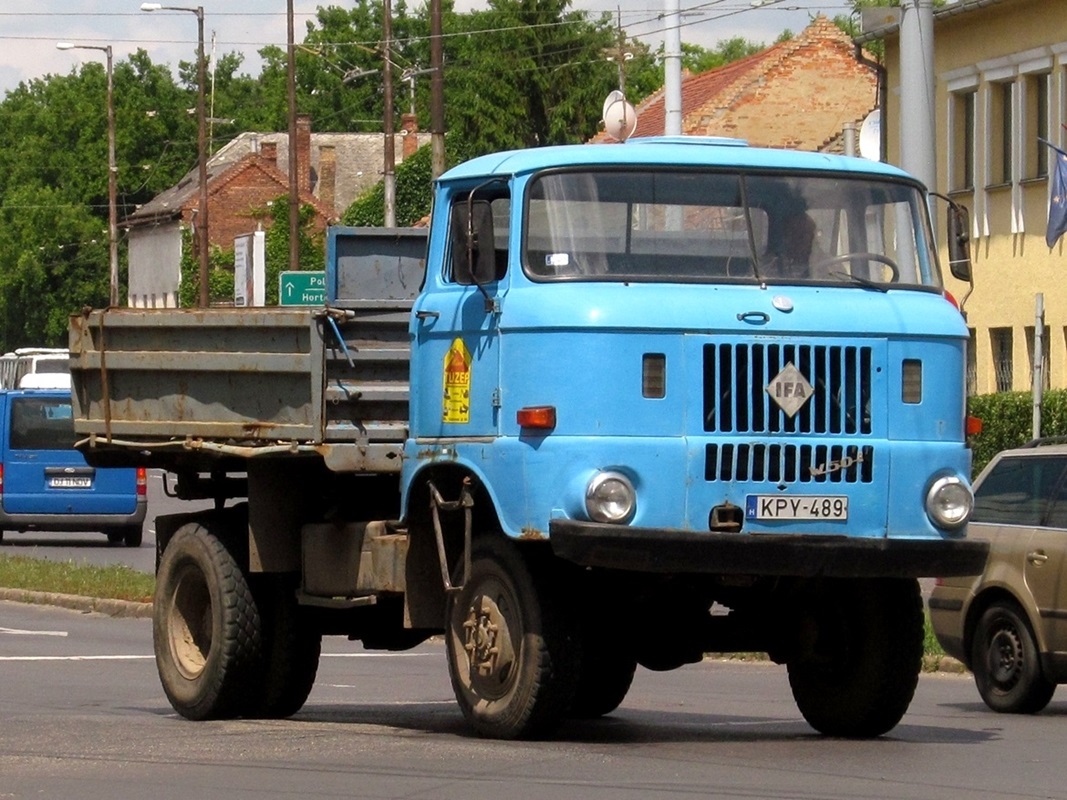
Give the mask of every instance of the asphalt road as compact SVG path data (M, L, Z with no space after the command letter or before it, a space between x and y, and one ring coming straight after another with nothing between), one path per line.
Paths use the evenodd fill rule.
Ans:
M80 798L151 797L155 800L268 797L465 800L506 797L510 800L693 798L836 800L916 798L1067 798L1061 763L1067 744L1067 694L1036 717L997 715L985 709L968 677L924 675L910 712L890 735L871 741L834 740L813 733L796 712L783 669L771 665L706 661L671 673L639 672L630 695L617 713L598 721L568 723L553 741L499 742L472 738L454 704L440 644L430 643L408 653L370 654L342 639L328 638L317 684L305 708L291 720L192 723L176 717L161 692L151 656L150 621L76 613L52 608L0 602L0 798Z

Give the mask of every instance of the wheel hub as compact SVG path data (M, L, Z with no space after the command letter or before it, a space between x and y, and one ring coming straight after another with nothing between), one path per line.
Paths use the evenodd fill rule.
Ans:
M989 660L990 674L996 683L1005 688L1009 688L1017 682L1022 669L1022 646L1016 631L1009 629L1000 629L993 635L989 652Z
M196 679L203 672L212 644L212 622L210 593L202 575L189 569L177 581L170 612L168 616L168 631L174 662L183 676L191 680Z
M506 616L498 602L488 595L481 595L473 598L463 625L464 637L464 649L468 657L471 684L482 694L489 697L499 696L505 692L512 674L515 657Z

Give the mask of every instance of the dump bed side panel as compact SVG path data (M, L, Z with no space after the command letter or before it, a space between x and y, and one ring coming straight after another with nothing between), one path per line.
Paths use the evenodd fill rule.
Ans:
M162 310L109 309L71 317L70 342L75 430L80 434L128 440L152 440L193 437L242 442L293 440L313 442L322 441L323 342L315 310L304 308L282 309L254 309Z

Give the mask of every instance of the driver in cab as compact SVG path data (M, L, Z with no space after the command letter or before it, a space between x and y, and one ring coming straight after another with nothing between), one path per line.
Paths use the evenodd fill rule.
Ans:
M824 259L815 246L817 235L817 227L815 221L804 211L796 211L781 218L774 229L767 254L761 261L761 271L768 277L789 280L823 280L829 278Z

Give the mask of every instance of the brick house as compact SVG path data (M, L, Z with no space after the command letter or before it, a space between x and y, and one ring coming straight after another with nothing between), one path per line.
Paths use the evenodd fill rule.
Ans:
M873 64L861 61L850 38L827 18L819 15L795 38L776 44L750 56L703 73L682 75L682 132L686 135L707 135L743 138L753 145L820 151L842 151L842 132L847 123L859 123L878 106L878 74ZM638 121L633 137L663 135L665 123L664 94L662 89L637 104ZM615 141L602 132L592 141L599 142Z
M211 245L230 251L235 238L262 228L270 202L289 191L289 150L287 133L264 133L242 132L208 160L209 237ZM183 228L195 228L200 196L198 174L196 167L177 184L156 196L124 220L129 246L129 284L127 302L132 307L177 307L180 267ZM311 133L310 117L300 116L297 121L298 190L301 202L315 208L315 226L320 230L338 219L354 199L381 179L385 145L381 134ZM419 146L429 141L429 134L419 134L412 115L405 115L394 146L397 164L415 152Z

